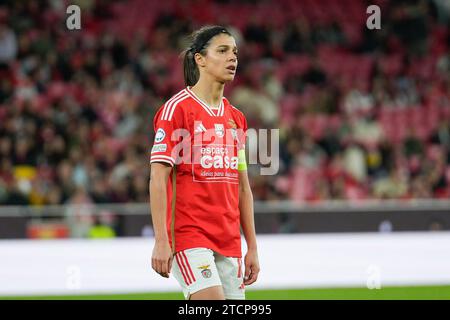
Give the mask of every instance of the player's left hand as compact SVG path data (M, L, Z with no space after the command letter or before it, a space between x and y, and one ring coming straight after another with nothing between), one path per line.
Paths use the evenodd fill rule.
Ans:
M244 283L244 285L249 285L253 283L257 280L260 269L259 264L258 255L256 250L249 250L246 255L244 260L245 264Z

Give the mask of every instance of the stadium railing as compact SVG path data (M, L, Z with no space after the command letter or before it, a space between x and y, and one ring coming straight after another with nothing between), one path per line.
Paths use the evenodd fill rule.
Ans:
M416 199L412 200L367 200L355 202L335 200L312 203L301 203L289 201L264 202L255 201L254 205L256 229L258 233L364 232L446 230L450 225L450 200ZM93 226L103 225L114 229L117 236L139 236L152 235L150 210L149 203L95 204L84 203L77 204L50 206L0 206L0 239L17 238L47 238L86 237Z

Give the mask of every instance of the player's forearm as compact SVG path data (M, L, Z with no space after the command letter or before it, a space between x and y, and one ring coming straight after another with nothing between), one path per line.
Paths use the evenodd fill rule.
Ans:
M240 199L239 203L240 215L240 221L242 229L247 245L248 250L256 250L257 248L255 226L254 220L253 199L252 191L248 188L242 188L240 191Z
M166 215L167 205L165 199L167 199L167 181L161 177L158 176L154 177L152 176L150 183L150 203L153 226L156 241L168 241L166 226Z

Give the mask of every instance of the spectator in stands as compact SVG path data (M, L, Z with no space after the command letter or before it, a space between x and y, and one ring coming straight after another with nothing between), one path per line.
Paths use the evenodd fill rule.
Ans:
M439 120L439 124L437 128L433 133L430 138L430 143L433 143L441 145L448 153L450 150L450 124L447 119L444 118Z
M116 237L116 234L114 230L111 226L101 220L105 220L100 216L96 216L95 215L93 224L90 228L88 233L88 237L92 239L103 239L112 238Z
M78 187L72 197L68 199L67 204L65 215L66 215L66 221L70 228L71 233L71 237L80 238L84 238L88 236L91 227L93 223L94 209L92 201L84 188Z
M311 34L310 27L308 21L301 17L293 22L288 26L288 30L284 39L283 44L283 50L287 53L297 53L295 54L303 53L307 53L312 52L313 48L311 41Z
M373 186L373 191L377 198L384 199L388 199L401 198L407 195L408 189L408 183L407 178L403 170L399 169L393 169L390 173L390 175L384 178L377 179ZM418 186L421 187L421 181Z
M7 27L4 23L0 22L0 63L6 63L11 61L16 58L17 52L17 40L14 31Z
M422 141L418 139L416 134L414 132L415 128L412 128L408 129L408 135L405 139L403 144L404 150L404 154L408 157L415 155L419 155L420 156L424 154L424 147Z

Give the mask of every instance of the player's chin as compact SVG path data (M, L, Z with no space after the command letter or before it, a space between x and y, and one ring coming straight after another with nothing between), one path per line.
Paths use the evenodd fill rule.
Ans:
M235 74L228 74L222 77L222 81L226 83L226 82L230 82L234 80L235 76Z

